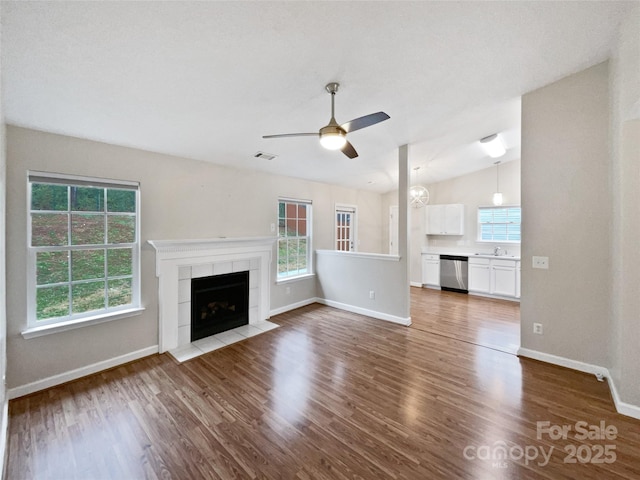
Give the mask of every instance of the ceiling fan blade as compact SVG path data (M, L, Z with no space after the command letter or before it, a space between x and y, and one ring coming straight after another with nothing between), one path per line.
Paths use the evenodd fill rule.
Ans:
M284 134L266 135L261 138L267 139L270 138L280 138L291 137L312 136L319 136L319 132L315 132L313 133L298 133Z
M342 146L341 150L345 155L351 159L358 157L358 154L350 142L347 141L343 147Z
M367 127L374 125L390 118L386 113L382 112L378 112L357 118L340 126L348 133Z

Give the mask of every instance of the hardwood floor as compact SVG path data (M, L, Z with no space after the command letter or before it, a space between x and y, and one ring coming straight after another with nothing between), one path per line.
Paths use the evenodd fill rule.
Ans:
M432 289L412 287L411 303L412 321L412 327L423 331L506 352L516 354L520 344L520 304L513 301L494 299L452 292L441 291Z
M640 479L640 421L616 414L606 384L586 375L415 328L408 328L316 304L271 318L282 327L180 364L167 355L156 355L58 387L11 401L7 479L297 479L301 480L386 479ZM614 440L576 440L575 426L578 421L617 428ZM546 422L551 426L572 426L567 439L554 440L546 433L537 438L537 422ZM616 459L611 463L563 463L573 445L580 459ZM484 305L470 301L460 310L473 317ZM411 312L417 325L435 312ZM502 448L508 453L504 460L484 459ZM443 297L441 319L453 307ZM551 451L550 460L545 464L542 455Z

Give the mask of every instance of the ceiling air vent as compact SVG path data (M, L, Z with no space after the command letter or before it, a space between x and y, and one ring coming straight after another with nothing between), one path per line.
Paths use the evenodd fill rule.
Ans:
M273 160L277 155L264 152L260 151L259 151L253 156L256 158L264 159L269 160Z

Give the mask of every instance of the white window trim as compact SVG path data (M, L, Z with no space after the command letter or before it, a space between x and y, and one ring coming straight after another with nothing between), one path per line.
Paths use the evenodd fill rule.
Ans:
M502 244L513 244L517 245L521 244L521 239L520 241L514 240L485 240L481 238L482 234L481 230L480 215L480 210L483 209L515 208L520 208L520 210L522 205L512 204L510 205L502 205L498 206L492 205L482 205L478 206L477 211L476 225L477 235L476 241L479 243Z
M358 205L335 203L333 222L334 226L334 247L337 251L337 214L341 212L346 212L353 213L352 219L353 221L351 225L353 248L352 252L358 252L358 240L357 236L358 230L357 226L358 218Z
M276 284L277 284L300 280L315 276L313 260L313 248L312 244L313 240L313 205L312 200L299 199L288 197L278 197L278 207L277 212L279 212L279 205L282 202L305 204L312 208L308 211L307 222L307 272L301 274L295 275L280 276L278 271L279 257L279 242L281 238L278 230L275 243L276 249ZM278 221L279 219L279 213L278 214Z
M86 326L137 315L145 311L141 305L140 264L140 182L125 181L110 179L35 171L27 171L27 297L27 328L21 332L24 338L32 338ZM36 254L43 249L36 247L31 247L31 183L47 183L47 181L64 185L75 184L81 186L91 186L103 188L127 188L135 192L136 200L135 229L135 242L126 245L132 247L132 304L63 317L36 321L36 277L37 273ZM73 246L59 247L62 251L73 250Z
M42 336L61 332L76 329L82 327L88 326L140 315L145 311L145 307L137 307L133 308L128 308L124 310L115 312L111 312L84 318L59 322L26 329L20 333L26 339L34 338Z

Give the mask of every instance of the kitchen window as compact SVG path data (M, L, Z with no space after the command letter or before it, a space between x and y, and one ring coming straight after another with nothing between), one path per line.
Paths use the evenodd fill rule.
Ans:
M29 220L28 225L28 329L25 336L31 331L60 324L76 325L98 319L102 321L111 316L120 316L126 311L140 310L139 246L139 183L34 172L29 172L28 179Z
M498 207L478 207L478 241L510 243L520 243L521 239L521 206L502 206Z
M284 199L280 199L278 205L278 241L277 245L278 269L277 276L279 280L289 279L311 274L311 222L312 206L311 201Z

